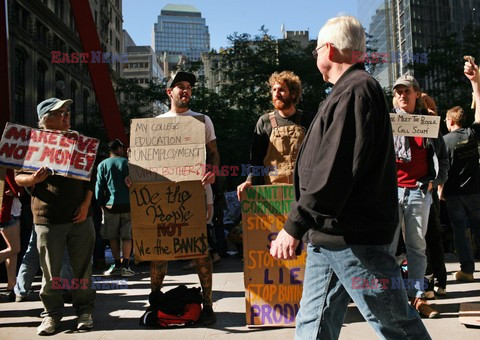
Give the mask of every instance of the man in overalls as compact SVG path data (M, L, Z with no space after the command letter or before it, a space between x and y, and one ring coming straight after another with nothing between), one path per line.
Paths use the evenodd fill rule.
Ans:
M270 170L268 174L263 176L257 176L255 171L250 172L245 182L237 187L237 193L239 200L242 192L252 185L273 184L293 184L293 171L297 155L306 132L313 118L313 114L308 114L296 109L296 105L299 101L302 89L299 77L290 71L284 71L280 73L276 72L270 76L269 81L271 88L272 100L275 110L260 117L255 128L251 151L250 163L252 167L268 167Z

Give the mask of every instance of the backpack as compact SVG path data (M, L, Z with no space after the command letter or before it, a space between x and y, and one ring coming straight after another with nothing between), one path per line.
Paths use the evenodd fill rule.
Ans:
M202 295L200 294L201 288L188 288L184 285L181 285L165 293L158 291L150 293L149 298L150 305L147 309L146 313L140 318L139 324L145 326L165 328L187 327L197 322L200 317L201 311Z

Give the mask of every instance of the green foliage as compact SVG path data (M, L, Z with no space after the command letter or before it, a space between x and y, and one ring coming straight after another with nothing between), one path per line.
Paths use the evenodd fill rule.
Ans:
M234 33L228 37L229 47L219 53L210 53L210 58L217 61L214 73L222 74L222 82L218 94L213 94L206 89L201 91L210 98L199 102L199 88L195 89L195 102L192 106L195 110L209 114L214 122L222 164L238 166L248 163L252 136L255 125L260 116L272 110L270 90L268 79L273 72L288 70L295 72L302 79L303 96L298 108L306 110L316 112L319 103L325 96L325 84L310 53L315 47L314 43L310 44L306 49L302 49L297 42L286 40L277 41L274 37L267 34L268 30L263 27L259 36L252 37L247 34ZM232 190L245 178L235 177L227 177L226 182L227 189ZM208 107L201 107L201 103Z

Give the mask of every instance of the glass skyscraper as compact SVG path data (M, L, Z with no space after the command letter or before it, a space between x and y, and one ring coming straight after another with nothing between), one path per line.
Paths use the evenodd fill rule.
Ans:
M378 64L374 74L384 87L391 87L396 79L401 75L408 72L415 75L415 67L423 61L427 62L427 58L422 59L422 54L428 54L429 48L439 42L440 39L453 33L457 33L457 41L460 47L463 42L463 29L468 25L478 25L480 21L480 0L358 0L359 18L363 25L371 36L371 46L381 52L400 55L400 58L390 58L389 63L383 64ZM436 86L434 80L416 77L422 88L428 91ZM421 56L413 60L413 69L409 69L409 60L405 61L404 55L411 56Z
M162 9L157 21L154 25L152 35L152 43L157 54L161 59L170 61L175 58L179 61L181 55L192 61L199 61L202 53L210 51L210 37L208 28L205 18L201 18L201 13L194 7L190 5L186 5L168 4Z

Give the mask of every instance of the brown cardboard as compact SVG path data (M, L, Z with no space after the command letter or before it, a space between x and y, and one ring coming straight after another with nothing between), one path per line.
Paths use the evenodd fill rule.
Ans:
M295 260L283 261L274 259L269 253L270 243L281 229L290 211L290 205L294 198L293 185L284 185L278 186L271 185L267 186L252 186L242 193L241 201L244 254L244 275L246 294L246 324L253 326L272 326L295 327L295 316L298 311L302 292L306 255L304 251Z
M135 254L135 260L140 261L188 259L202 257L208 255L208 247L206 223L205 190L199 181L188 181L184 182L161 182L157 183L147 182L134 182L130 188L130 198L132 229Z
M129 171L132 181L155 182L168 180L175 181L182 181L201 180L206 157L205 144L205 123L193 116L180 116L176 117L133 119L131 125L129 161Z

